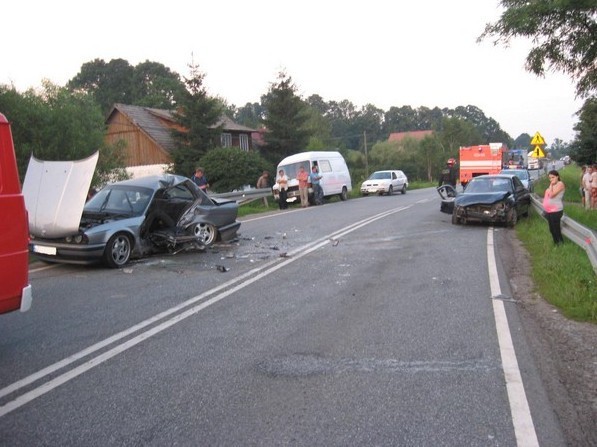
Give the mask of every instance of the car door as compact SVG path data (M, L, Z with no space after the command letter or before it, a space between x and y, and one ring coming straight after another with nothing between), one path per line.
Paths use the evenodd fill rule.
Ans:
M391 183L393 190L394 191L398 191L400 187L400 181L396 171L392 171L391 174Z
M516 208L519 215L527 215L529 211L530 203L531 200L529 191L524 186L521 181L518 177L515 176L512 178L514 191Z

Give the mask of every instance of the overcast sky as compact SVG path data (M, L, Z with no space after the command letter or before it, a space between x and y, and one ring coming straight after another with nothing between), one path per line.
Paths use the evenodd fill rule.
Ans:
M216 95L237 106L259 101L282 69L291 76L303 98L317 93L327 101L349 100L359 108L369 103L386 111L392 106L437 107L477 106L514 138L525 132L533 136L538 130L550 145L556 137L568 142L574 138L573 127L583 101L575 99L573 83L566 77L556 73L540 79L524 70L524 60L530 46L527 41L514 41L510 48L496 47L489 41L475 42L487 23L496 21L500 15L498 0L373 0L363 1L341 0L238 0L168 1L104 0L100 2L53 0L17 0L2 5L2 47L0 65L0 84L13 84L20 90L40 86L43 78L62 85L77 74L84 63L99 58L107 61L120 57L135 65L146 60L161 63L182 75L188 75L188 65L193 59L205 76L205 85L211 95Z

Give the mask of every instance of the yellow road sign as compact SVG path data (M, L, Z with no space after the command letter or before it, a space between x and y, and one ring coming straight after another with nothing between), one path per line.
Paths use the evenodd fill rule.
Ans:
M539 132L536 132L536 133L532 139L531 141L531 145L536 146L545 145L545 141L544 139Z
M544 152L543 151L540 146L537 145L533 150L531 157L536 158L544 158L545 156Z

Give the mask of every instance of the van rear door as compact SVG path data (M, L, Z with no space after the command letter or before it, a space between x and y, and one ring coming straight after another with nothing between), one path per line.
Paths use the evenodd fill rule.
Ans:
M28 282L28 220L19 180L12 137L9 124L5 116L0 113L0 209L2 213L0 220L0 314L16 310L26 311L30 308L32 299L31 287Z

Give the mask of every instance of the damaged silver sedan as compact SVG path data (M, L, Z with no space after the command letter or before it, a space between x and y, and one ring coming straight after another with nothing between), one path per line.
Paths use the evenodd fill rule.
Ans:
M35 256L45 261L81 264L101 262L112 268L119 268L128 263L131 258L137 258L160 252L176 253L181 251L203 249L219 240L228 241L236 237L240 222L236 221L238 210L237 202L210 198L187 177L167 175L151 176L109 184L90 199L84 206L77 229L66 234L54 234L43 231L34 231L39 225L32 227L30 250Z

